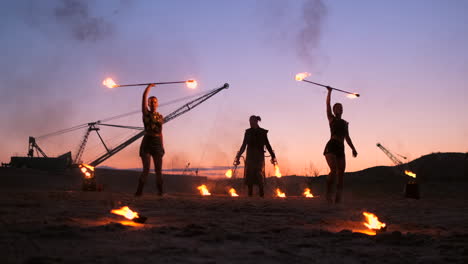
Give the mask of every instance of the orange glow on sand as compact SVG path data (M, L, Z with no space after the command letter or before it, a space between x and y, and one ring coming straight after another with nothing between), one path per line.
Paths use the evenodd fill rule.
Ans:
M114 80L110 78L106 78L103 82L103 85L107 86L109 88L113 88L117 87L117 84L113 81Z
M111 210L111 213L118 214L116 215L121 215L130 220L132 220L139 217L138 213L135 212L131 210L128 206L125 206L119 209L115 209Z
M311 75L311 74L307 72L302 72L304 73L300 73L296 74L295 78L297 82L298 81L301 81L307 77Z
M230 170L226 171L225 175L227 178L231 178L233 173L232 169L228 169Z
M230 188L229 192L232 198L233 197L237 197L240 195L237 194L235 189L234 188Z
M203 184L203 185L197 187L197 188L200 192L200 194L204 196L208 196L212 194L208 191L208 190L206 186L206 185Z
M306 188L304 191L303 195L307 198L312 198L314 197L309 188Z
M186 81L186 84L188 88L195 89L197 86L198 85L196 80L190 80Z
M283 193L278 187L276 190L276 196L281 198L285 198L286 197L285 193Z

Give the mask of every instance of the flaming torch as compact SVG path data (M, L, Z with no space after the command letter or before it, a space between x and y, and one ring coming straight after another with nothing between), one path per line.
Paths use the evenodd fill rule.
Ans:
M162 85L171 84L184 83L186 84L188 88L195 89L197 86L198 85L196 80L191 79L186 81L163 82L144 83L138 84L126 84L122 85L116 84L114 80L110 78L106 78L102 83L103 83L103 85L108 87L109 88L125 87L132 86L145 86L151 84Z
M233 171L234 170L230 169L226 171L225 176L228 178L232 178L233 172Z
M94 167L87 164L81 164L78 166L83 175L82 182L82 190L85 191L95 191L97 190L97 186L96 181L94 175L95 168Z
M286 197L285 193L283 193L278 187L276 190L276 196L281 198L285 198Z
M306 188L304 191L303 195L307 198L313 198L314 196L311 192L310 188Z
M203 184L203 185L197 187L197 189L201 192L199 193L203 196L210 196L211 194L208 190L206 186L206 185Z
M112 213L123 216L128 219L133 221L137 223L144 223L147 219L148 218L144 216L140 216L137 212L132 211L128 206L125 206L119 209L115 209L111 210L111 214Z
M280 171L280 169L277 163L274 165L275 172L275 176L278 178L281 178L282 176L282 175Z
M229 192L232 198L233 197L237 197L240 195L237 194L235 189L234 188L230 188Z
M386 224L379 221L377 216L371 213L367 212L363 212L363 214L365 217L367 222L364 222L364 224L369 230L370 228L370 232L366 232L366 234L374 235L378 232L381 232L386 231L387 226L386 225Z
M327 88L330 88L334 90L348 94L348 98L355 98L360 96L360 94L356 93L354 93L343 90L325 85L304 79L312 74L305 72L302 73L298 73L295 77L296 81L302 81L320 86Z
M405 174L410 177L411 177L411 180L407 182L406 186L405 187L405 197L410 198L419 199L420 197L419 187L417 182L416 181L416 174L411 171L407 170L405 170Z

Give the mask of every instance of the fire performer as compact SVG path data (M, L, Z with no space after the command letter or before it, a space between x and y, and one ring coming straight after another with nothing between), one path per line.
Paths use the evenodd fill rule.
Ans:
M327 86L328 92L326 102L326 110L330 128L331 136L325 147L324 154L330 170L327 180L326 196L329 203L333 203L332 195L332 191L335 181L338 180L336 191L335 203L340 203L342 198L343 184L343 178L346 165L344 146L344 139L351 148L353 156L356 157L358 153L355 148L349 135L348 126L348 122L342 119L341 117L343 113L343 107L341 103L335 103L333 106L333 114L330 104L332 88Z
M139 179L137 190L134 196L141 196L146 181L150 170L151 157L153 158L154 168L156 176L156 185L158 193L161 197L163 193L162 166L162 162L164 153L162 129L163 117L157 110L158 104L158 100L155 96L147 97L151 89L156 84L149 84L144 91L142 101L142 112L145 134L141 143L139 154L141 158L143 167L143 171Z
M262 119L258 116L253 115L249 117L250 128L245 131L243 142L235 158L234 165L239 165L240 163L239 159L247 147L247 154L244 171L244 182L248 187L248 194L251 198L253 194L253 185L258 185L260 197L264 197L265 160L264 159L265 150L265 146L271 156L271 163L276 165L276 157L267 137L268 130L259 127L258 122Z

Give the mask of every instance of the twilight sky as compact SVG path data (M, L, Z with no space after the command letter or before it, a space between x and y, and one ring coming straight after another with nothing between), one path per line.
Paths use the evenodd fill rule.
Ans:
M248 118L253 114L261 116L260 126L269 130L269 139L276 153L283 174L311 174L311 164L323 174L329 173L322 153L329 136L329 130L325 112L326 89L294 80L295 73L307 71L313 74L307 79L362 94L360 98L348 99L343 93L332 93L332 103L341 102L344 107L343 118L349 121L350 134L360 156L353 158L347 147L347 171L355 171L378 165L393 165L376 145L378 141L392 152L406 156L411 160L433 152L468 152L468 146L468 47L468 1L420 0L375 1L371 0L349 1L303 0L299 1L261 0L224 1L220 0L181 1L113 1L59 0L43 1L3 1L0 11L0 85L1 93L0 162L8 162L12 155L26 155L29 135L37 137L59 130L139 110L144 86L110 89L101 86L102 79L110 77L121 83L133 83L197 79L199 87L192 91L182 85L160 86L152 90L162 103L208 91L229 82L230 87L193 110L164 125L165 148L164 169L181 168L190 162L192 167L229 166L242 142L244 131L249 127ZM75 154L86 130L82 129L59 136L40 138L37 142L50 157L70 151ZM141 168L138 154L139 140L100 165L120 168ZM109 147L115 146L133 134L133 130L103 127L100 132ZM94 133L90 137L83 157L85 162L91 161L105 150ZM106 123L142 126L141 115L137 113ZM187 101L160 107L162 115L169 113ZM273 167L267 162L267 172Z

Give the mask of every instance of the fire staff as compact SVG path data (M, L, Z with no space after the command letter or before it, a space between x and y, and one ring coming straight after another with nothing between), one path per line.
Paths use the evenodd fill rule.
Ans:
M140 152L139 154L141 158L143 167L143 171L139 179L137 190L134 196L141 196L149 173L150 168L151 158L153 159L155 173L156 175L156 184L158 195L162 196L163 192L162 167L163 156L165 152L163 144L162 126L164 122L163 116L157 111L158 104L158 100L155 96L147 97L151 89L156 84L149 84L144 91L142 101L142 115L145 133L140 146Z
M343 113L343 106L339 103L335 103L333 106L333 114L330 104L332 88L327 86L328 92L326 102L326 111L329 123L331 135L330 139L327 143L324 152L326 160L330 169L330 172L327 178L326 198L329 203L333 203L332 192L335 182L338 181L336 189L335 203L340 203L342 198L343 184L343 178L346 165L344 145L345 140L352 150L353 157L357 157L357 152L349 135L348 126L348 122L342 119L341 117Z
M258 185L260 197L264 197L265 160L264 159L265 146L271 156L271 163L276 164L277 163L275 154L270 144L267 135L268 131L258 126L258 122L262 119L258 116L253 115L249 117L250 128L245 131L243 142L235 158L234 163L235 167L240 164L239 159L247 147L247 154L245 162L244 175L244 182L248 187L248 195L253 196L253 185Z

